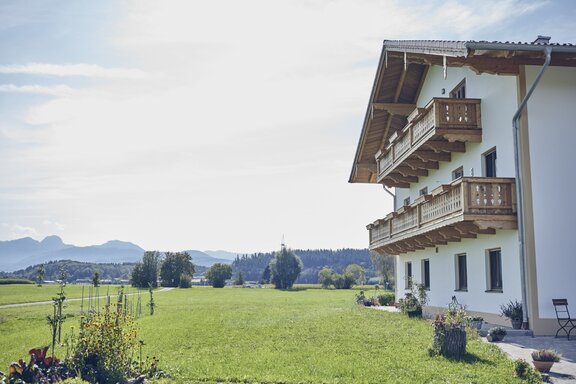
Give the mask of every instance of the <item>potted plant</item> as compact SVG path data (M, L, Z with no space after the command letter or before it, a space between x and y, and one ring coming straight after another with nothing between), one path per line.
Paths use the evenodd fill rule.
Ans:
M459 359L466 354L466 333L465 326L468 322L464 306L458 304L453 296L453 304L449 305L449 309L442 314L438 314L432 324L434 331L433 346L432 348L434 352L446 357Z
M507 332L504 328L500 327L494 327L489 330L487 335L487 339L489 342L493 342L502 341L507 334Z
M549 372L554 363L560 361L560 354L553 350L549 349L540 349L532 352L533 364L538 371L545 373Z
M409 318L410 317L422 317L422 308L428 301L426 290L422 284L414 283L411 288L411 292L407 293L404 298L399 300L399 307L402 312L407 314Z
M508 303L500 306L501 312L501 316L505 317L511 320L512 325L513 329L520 329L522 325L523 319L523 313L522 304L517 301L512 301L512 300Z
M469 316L467 319L470 327L479 330L481 329L483 322L483 317L477 316Z

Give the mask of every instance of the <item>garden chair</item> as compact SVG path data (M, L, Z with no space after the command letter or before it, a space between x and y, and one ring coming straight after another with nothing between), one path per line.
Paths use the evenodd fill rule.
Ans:
M552 299L555 310L558 323L560 327L557 331L555 337L558 337L558 334L562 331L567 334L567 339L570 340L570 334L572 330L576 329L576 318L571 318L568 308L568 304L567 299Z

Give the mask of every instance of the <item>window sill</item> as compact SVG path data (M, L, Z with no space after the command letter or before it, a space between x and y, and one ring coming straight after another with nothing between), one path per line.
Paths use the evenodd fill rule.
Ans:
M503 293L503 290L501 289L494 289L490 290L485 290L486 293Z
M468 292L468 290L466 289L455 289L454 292Z

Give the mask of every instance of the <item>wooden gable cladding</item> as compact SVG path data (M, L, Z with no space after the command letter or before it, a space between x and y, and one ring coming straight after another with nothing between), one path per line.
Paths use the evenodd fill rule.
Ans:
M466 238L474 238L479 234L495 234L497 229L513 229L517 227L515 192L515 180L511 178L461 178L449 184L440 186L427 195L421 196L413 204L406 206L367 226L370 233L370 250L392 254L399 254L456 241Z
M414 110L416 101L421 84L428 66L417 64L408 64L405 71L403 59L389 58L386 66L386 60L383 60L376 79L370 104L367 111L359 145L350 182L377 183L377 171L371 172L372 167L367 166L367 164L377 164L374 155L385 147L388 138L391 134L400 130L407 124L406 116Z

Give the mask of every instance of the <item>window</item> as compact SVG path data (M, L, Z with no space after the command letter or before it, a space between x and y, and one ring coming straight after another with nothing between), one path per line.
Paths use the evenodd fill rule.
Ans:
M422 279L423 285L426 290L430 290L430 264L429 259L426 259L422 260Z
M450 98L455 98L462 99L466 97L466 83L464 78L450 93Z
M455 180L459 178L463 177L464 173L463 171L463 167L462 166L452 171L452 180Z
M490 291L502 292L502 272L501 253L500 249L488 250L487 261L487 267L488 274L487 279L488 285L487 290Z
M405 285L406 289L410 289L412 286L412 263L410 262L406 262L405 265L406 280L406 284Z
M496 177L496 163L497 157L496 150L495 148L483 154L484 160L484 176L487 177Z
M456 291L467 291L467 263L466 254L460 254L456 256Z
M419 194L420 196L427 195L428 193L428 189L429 188L425 187L421 189L420 188Z
M403 200L403 205L406 206L410 205L410 197L408 197Z

